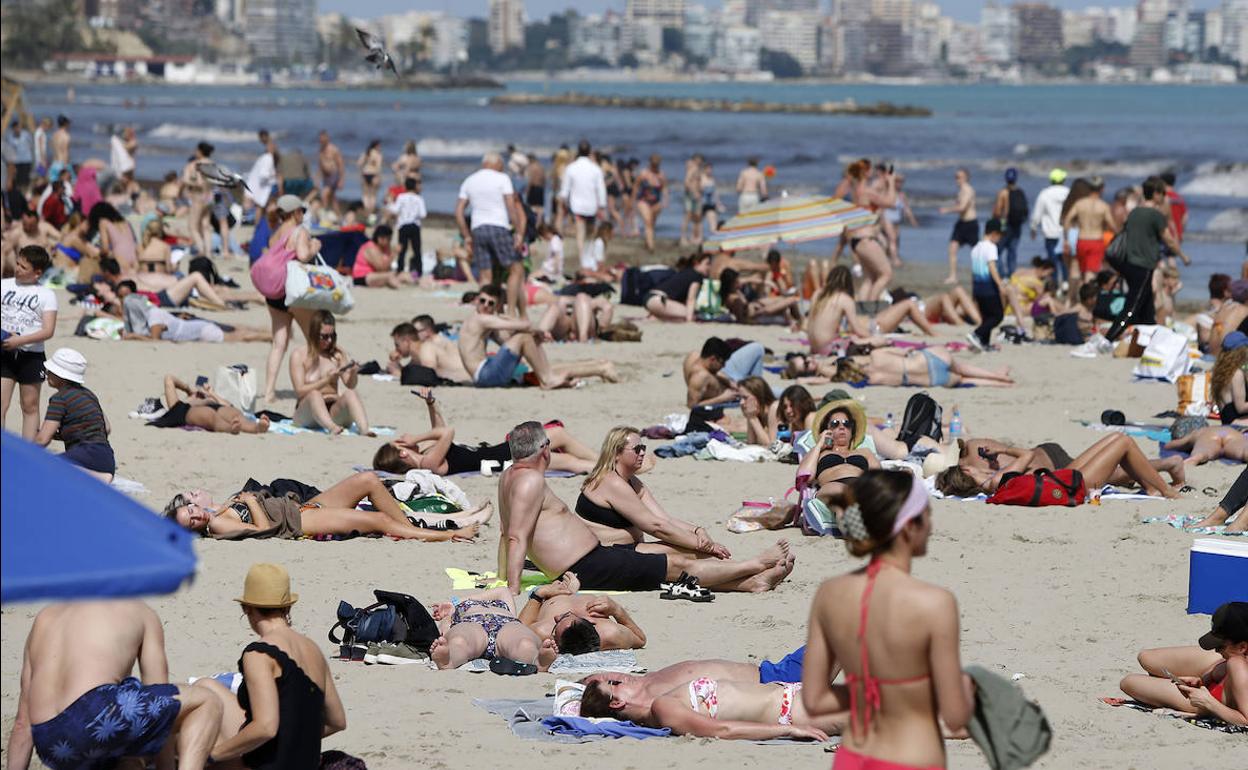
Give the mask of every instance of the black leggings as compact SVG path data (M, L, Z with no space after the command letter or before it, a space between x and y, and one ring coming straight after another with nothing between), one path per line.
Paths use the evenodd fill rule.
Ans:
M419 276L423 274L423 260L421 246L421 227L416 224L407 224L400 227L398 231L398 240L399 246L397 262L399 272L404 272L406 268L406 256L409 246L413 247L414 253L411 269Z
M1241 473L1220 503L1220 507L1229 514L1233 516L1248 503L1248 467L1240 472Z
M1105 336L1111 341L1116 341L1128 324L1147 325L1155 323L1155 312L1152 283L1154 268L1146 268L1127 263L1121 265L1121 274L1128 284L1128 289L1123 308Z
M974 295L974 300L980 311L982 318L982 323L976 329L974 333L984 347L989 347L992 332L1004 318L1004 310L999 293L981 295Z

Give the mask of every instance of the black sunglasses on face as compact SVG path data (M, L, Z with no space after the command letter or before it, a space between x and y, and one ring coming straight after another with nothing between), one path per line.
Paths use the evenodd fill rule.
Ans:
M843 427L852 430L854 426L853 422L849 420L837 419L832 419L825 422L826 429L833 429Z
M625 447L630 449L639 455L647 453L647 445L639 443L631 447Z

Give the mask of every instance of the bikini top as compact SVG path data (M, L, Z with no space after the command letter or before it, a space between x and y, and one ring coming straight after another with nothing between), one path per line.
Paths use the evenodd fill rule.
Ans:
M887 685L920 682L930 678L930 674L900 679L881 679L871 675L869 665L869 656L865 641L870 597L880 570L886 563L874 556L866 568L866 584L861 598L860 609L860 623L856 636L859 648L861 673L856 674L846 671L846 681L849 686L851 726L857 736L859 713L858 687L861 683L864 703L861 711L862 728L864 732L870 728L871 713L879 711L881 704L880 685Z
M634 527L633 523L616 511L613 507L600 505L590 500L582 491L577 500L575 506L575 512L585 520L614 529L630 529Z
M831 452L820 457L817 464L816 477L820 475L826 470L846 464L856 467L865 472L870 467L867 458L861 455L855 454L844 456Z

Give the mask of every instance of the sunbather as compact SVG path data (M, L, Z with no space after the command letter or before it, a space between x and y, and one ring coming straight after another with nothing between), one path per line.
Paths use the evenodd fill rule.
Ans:
M506 586L467 595L454 604L447 602L434 605L431 612L442 633L430 647L430 657L439 669L456 668L472 660L482 657L507 664L531 667L529 673L548 670L558 653L558 649L553 639L542 639L518 618L515 605L515 597ZM508 673L527 673L522 668Z
M1240 462L1248 462L1248 439L1240 426L1205 426L1164 444L1164 449L1181 451L1190 453L1186 461L1198 465L1223 458Z
M1185 713L1214 717L1233 725L1248 726L1248 602L1229 602L1219 607L1212 616L1211 631L1200 638L1198 647L1173 647L1143 650L1137 659L1148 674L1131 674L1121 679L1120 688L1129 696L1150 706L1173 709Z
M164 414L147 424L161 428L189 426L197 427L210 432L241 433L266 433L270 426L270 419L263 414L255 420L247 419L240 410L224 401L206 382L192 387L179 379L170 373L164 377L164 399L168 406ZM179 392L186 394L185 401L179 396Z
M1100 439L1065 466L1080 471L1088 489L1096 489L1110 483L1139 485L1146 494L1173 499L1179 498L1179 492L1165 482L1133 440L1125 434L1112 433ZM1015 475L1028 472L1028 468L1036 459L1037 449L1024 454L1008 465L997 470L958 466L949 468L937 475L936 486L943 494L970 498L982 492L992 494L1003 483Z
M813 430L818 433L818 443L803 458L797 470L797 485L799 490L812 485L816 487L818 497L826 503L843 494L847 482L863 475L868 469L880 467L878 456L861 446L866 433L866 415L860 404L852 399L830 401L816 413Z
M601 650L642 649L647 641L645 633L624 608L610 596L578 594L580 585L575 573L567 572L557 581L534 589L529 595L529 600L520 611L519 618L543 639L554 639L560 653L579 654Z
M299 500L299 525L304 536L379 534L401 539L415 539L427 541L470 540L476 536L479 524L488 519L492 511L487 507L468 513L451 515L421 514L419 521L436 529L416 525L375 474L362 471L305 500ZM241 492L222 504L217 504L206 490L192 489L178 494L164 507L163 515L187 529L211 537L236 537L269 529L275 522L255 493ZM362 510L355 507L367 497L376 510Z
M879 311L872 319L859 316L855 299L852 274L847 266L839 265L829 272L827 281L815 299L807 323L810 348L814 353L827 354L833 341L842 335L842 326L846 327L850 335L861 337L892 332L907 318L928 336L933 335L933 329L916 301L908 298L893 303Z
M1071 467L1074 459L1056 442L1047 442L1030 449L1011 446L991 439L958 439L958 464L964 468L987 472L1029 472L1040 469L1055 470ZM1184 465L1180 457L1171 457L1147 460L1150 466L1159 473L1166 473L1170 475L1173 485L1182 488L1186 482ZM1114 468L1106 483L1117 486L1130 486L1136 483L1133 477L1121 468Z
M602 330L611 325L614 309L609 299L605 296L592 297L586 293L579 293L572 296L556 296L548 306L538 324L538 329L548 334L556 341L571 341L588 342L597 338Z
M995 371L975 366L956 358L943 348L909 349L887 347L874 349L867 355L848 356L837 360L835 373L828 379L832 382L864 383L870 385L913 387L955 387L965 384L992 387L1011 387L1015 384L1008 366Z
M770 296L756 292L752 299L745 294L743 287L748 284L760 288L764 285L764 277L743 278L735 269L725 269L720 277L721 285L720 290L723 304L737 321L744 324L755 324L781 322L789 322L794 330L799 330L803 320L800 305L801 299L795 295L791 296Z
M401 475L410 469L426 469L441 476L480 471L483 462L494 462L496 471L512 459L506 440L500 444L472 446L454 443L455 431L444 420L432 390L426 388L415 392L426 402L431 426L430 431L420 434L404 434L379 448L373 457L373 468ZM571 436L559 421L552 421L545 425L552 451L551 469L576 473L587 473L592 469L596 454L588 447Z

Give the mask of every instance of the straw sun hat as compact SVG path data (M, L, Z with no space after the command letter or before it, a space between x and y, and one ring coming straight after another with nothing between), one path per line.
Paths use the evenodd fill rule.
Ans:
M247 574L245 580L243 596L234 600L244 605L264 609L276 609L287 608L297 602L299 595L290 593L290 581L288 571L280 565L268 563L258 563L252 565Z
M816 438L824 429L825 422L831 414L837 411L843 411L849 414L854 424L853 432L850 443L850 449L857 449L863 442L867 427L867 417L861 404L853 398L830 400L816 411L812 425L812 432Z

